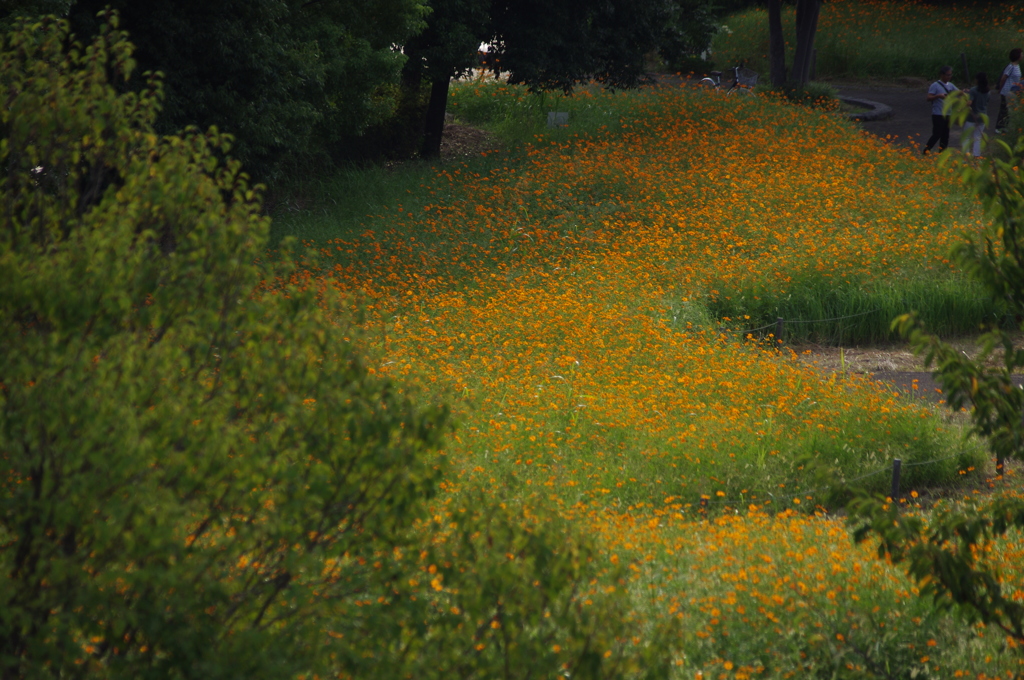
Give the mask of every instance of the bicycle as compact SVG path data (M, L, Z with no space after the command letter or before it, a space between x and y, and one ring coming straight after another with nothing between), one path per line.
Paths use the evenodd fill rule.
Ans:
M726 90L726 94L741 93L749 95L753 93L753 88L757 85L758 74L750 69L738 65L731 68L733 79ZM723 90L721 79L723 72L719 71L711 71L709 77L704 77L698 84L699 87L708 89Z

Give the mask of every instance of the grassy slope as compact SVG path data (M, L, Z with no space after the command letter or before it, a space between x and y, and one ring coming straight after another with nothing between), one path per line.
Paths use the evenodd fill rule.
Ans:
M454 405L461 425L448 450L456 465L441 503L458 509L463 489L480 487L508 503L551 505L605 545L608 564L629 562L638 607L651 623L674 615L684 621L679 662L686 672L808 676L887 660L902 669L997 670L1005 665L989 638L976 637L916 599L903 577L851 544L840 522L787 510L826 501L800 468L800 455L813 455L846 479L883 470L864 480L882 489L890 459L948 461L909 468L911 485L949 483L980 462L978 452L934 416L862 382L825 380L790 357L715 331L721 323L757 321L714 316L746 295L778 301L802 295L824 299L836 289L865 292L955 285L958 277L943 260L945 245L975 224L954 180L931 166L857 139L855 131L827 115L760 102L697 98L678 91L544 101L494 85L457 91L454 109L470 120L487 120L522 146L520 152L435 168L416 164L391 172L349 173L322 187L313 208L276 219L278 233L294 233L322 251L322 267L308 272L310 284L357 294L367 308L366 338L378 371L411 380ZM547 107L571 111L572 128L549 131L538 125ZM695 524L691 518L703 495L709 499L715 521Z

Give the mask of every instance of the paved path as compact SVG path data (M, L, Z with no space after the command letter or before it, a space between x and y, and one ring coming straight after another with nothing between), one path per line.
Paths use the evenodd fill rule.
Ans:
M919 151L931 133L930 105L926 100L927 89L931 82L922 81L908 86L894 85L875 85L836 83L840 96L877 101L893 108L893 116L887 120L861 123L863 129L894 144L912 147ZM999 106L999 96L993 92L990 96L989 107L990 127L994 124ZM959 149L961 128L955 126L951 133L950 146ZM954 82L958 87L963 83Z
M930 105L925 98L932 80L905 78L905 84L884 84L845 82L832 82L842 96L879 102L890 106L893 110L893 116L886 120L860 123L865 130L893 144L912 148L919 151L931 133L931 120ZM664 86L678 86L683 83L694 83L693 78L670 74L652 74L656 82ZM989 109L990 124L988 132L992 133L999 106L999 95L994 91L990 94ZM955 126L951 133L950 146L959 149L961 128ZM954 84L961 88L965 83L955 80Z

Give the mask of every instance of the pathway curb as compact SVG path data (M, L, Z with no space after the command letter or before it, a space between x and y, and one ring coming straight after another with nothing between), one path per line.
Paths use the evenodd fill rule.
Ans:
M893 116L893 111L892 107L882 103L864 99L839 96L840 101L857 106L872 109L869 111L848 114L849 120L864 122L886 120Z

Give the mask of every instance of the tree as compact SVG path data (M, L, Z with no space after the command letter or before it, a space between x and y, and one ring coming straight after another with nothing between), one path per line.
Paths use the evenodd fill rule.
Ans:
M109 5L118 10L136 46L137 71L161 71L165 77L165 101L155 129L166 135L193 124L204 130L212 124L235 137L233 152L259 180L274 181L296 166L329 165L332 158L344 156L347 139L392 116L397 104L398 77L405 58L395 47L421 29L426 0L155 0L143 3L126 0L76 0L68 13L74 32L85 39L98 31L97 13ZM142 86L138 76L132 86Z
M536 90L562 90L569 93L576 84L594 81L611 88L631 88L645 81L644 55L657 48L665 25L672 17L672 8L685 3L648 0L640 2L617 0L595 3L584 0L562 0L553 4L534 0L506 0L495 4L492 11L495 27L495 70L508 73L509 82L527 85Z
M447 425L443 407L418 407L393 384L370 376L344 326L329 322L312 292L288 286L278 294L261 291L257 261L266 246L268 223L237 162L219 163L227 139L215 131L162 137L153 132L162 84L152 75L141 92L116 93L106 72L125 82L133 69L132 49L109 14L91 45L70 45L67 24L51 19L14 31L0 45L0 345L0 609L0 678L82 674L116 677L282 675L329 667L331 651L323 620L354 593L324 565L338 563L370 589L378 575L358 564L404 541L444 469L434 454Z
M809 81L811 68L814 57L814 44L821 4L821 0L797 0L796 17L796 50L791 78L798 86L804 86Z
M710 2L670 3L668 19L664 25L662 35L659 39L658 54L669 68L688 69L698 61L703 61L702 54L706 55L711 36L715 33L719 24L719 17L725 13L720 3L713 4Z
M647 628L640 643L638 630L643 624L632 610L625 567L598 579L598 552L571 524L544 508L516 508L514 499L501 504L479 492L469 492L455 518L455 530L430 532L445 537L419 556L415 576L430 586L406 607L389 606L388 621L352 651L360 653L347 668L356 677L402 679L413 677L428 680L559 677L595 680L672 678L672 639L678 639L677 621L670 619ZM353 607L355 617L363 613Z
M771 57L771 80L773 85L778 87L789 81L801 88L809 81L814 52L814 43L820 11L821 0L796 0L796 49L792 71L787 82L785 60L785 39L782 28L781 17L781 0L768 0L769 38L769 50Z
M492 31L489 7L490 0L433 0L424 30L407 41L403 48L408 59L403 70L403 100L408 116L407 123L422 129L422 140L419 151L423 158L435 158L439 156L451 79L463 75L476 65L479 45L491 37ZM430 88L425 111L422 107L420 88L425 81Z
M646 81L645 55L665 44L681 50L684 45L698 53L708 45L712 30L707 0L607 0L596 4L587 0L432 0L426 30L405 46L410 57L403 83L408 93L418 93L418 73L427 73L432 87L426 111L421 155L428 158L439 155L449 80L464 73L474 65L479 42L489 43L489 66L497 75L506 74L511 84L524 84L536 91L559 90L569 93L578 84L595 81L609 88L633 88ZM414 94L406 97L406 101L416 101Z
M1024 502L1019 497L998 495L983 503L963 508L940 502L927 520L902 513L895 499L874 498L862 494L850 507L858 541L874 535L880 539L879 554L905 564L909 575L916 580L922 596L931 596L939 607L956 607L969 618L997 627L1017 642L1016 650L1024 649L1024 605L1002 583L998 571L987 559L988 548L1012 530L1024 529ZM916 352L924 355L926 366L935 366L935 375L953 412L969 405L973 433L984 439L997 461L997 474L1002 474L1003 460L1024 457L1024 392L1016 387L1012 377L1024 364L1024 349L1014 346L1014 332L993 324L981 338L983 350L973 359L927 333L915 316L908 315L898 318L893 325L908 337ZM955 247L953 257L1019 324L1024 315L1024 140L1018 140L1013 148L999 140L1006 161L990 154L978 166L962 165L962 178L973 188L991 222L978 242L971 239ZM962 124L970 111L966 101L950 101L954 120Z
M6 0L4 7L0 12L0 32L5 32L11 28L14 18L18 16L40 16L49 14L65 16L74 0Z
M770 76L773 87L780 88L787 82L786 70L785 44L781 18L781 0L768 0L769 41L770 63Z

